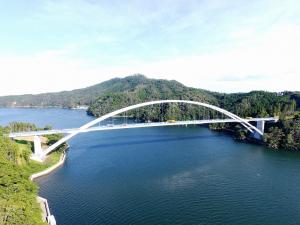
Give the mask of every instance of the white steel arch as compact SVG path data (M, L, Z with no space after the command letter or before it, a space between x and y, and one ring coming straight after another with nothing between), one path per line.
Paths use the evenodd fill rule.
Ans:
M77 130L70 134L64 137L52 145L44 151L42 155L38 156L43 160L45 156L62 144L84 130L104 120L122 113L135 109L151 105L161 104L168 103L184 103L188 104L201 106L212 109L219 112L224 114L240 123L251 132L254 133L253 129L261 135L263 135L263 133L257 128L248 122L236 115L226 110L216 106L205 103L193 101L185 100L158 100L156 101L152 101L138 104L126 107L112 112L102 116L82 126Z

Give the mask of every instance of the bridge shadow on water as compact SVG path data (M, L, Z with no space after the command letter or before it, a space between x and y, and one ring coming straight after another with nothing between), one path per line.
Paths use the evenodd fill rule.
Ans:
M160 137L158 138L152 138L147 140L143 139L144 140L138 140L122 141L111 143L112 142L105 144L89 145L89 148L93 149L94 148L100 148L115 147L127 145L127 146L132 145L138 145L156 143L175 142L187 140L196 140L207 139L205 140L211 139L220 138L220 136L225 136L221 134L211 135L212 134L208 135L204 135L184 136L175 136L170 137L170 135L166 135L167 137L158 136ZM149 136L143 135L142 136L138 136L138 138L149 138ZM114 140L116 138L115 136Z

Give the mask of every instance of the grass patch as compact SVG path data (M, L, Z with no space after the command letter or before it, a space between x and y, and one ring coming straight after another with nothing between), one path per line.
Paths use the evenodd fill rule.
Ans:
M41 163L30 159L30 155L32 152L32 145L30 142L24 141L18 141L20 140L16 141L16 142L19 148L19 152L17 161L18 163L26 173L29 177L31 174L40 172L52 166L57 163L62 155L64 150L66 149L66 145L64 145L57 150L48 155L44 162Z

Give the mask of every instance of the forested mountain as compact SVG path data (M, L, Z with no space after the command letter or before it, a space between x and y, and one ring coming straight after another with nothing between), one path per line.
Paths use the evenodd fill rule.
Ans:
M122 78L115 78L86 88L54 93L49 93L33 95L21 95L0 97L0 107L63 107L70 108L80 106L90 106L88 111L90 114L98 116L102 114L118 108L136 103L159 99L182 99L206 102L222 107L241 116L257 116L292 115L295 110L300 107L300 92L290 92L276 93L259 91L255 91L247 93L242 93L228 94L212 92L206 90L187 87L176 81L149 79L142 75L139 74Z
M91 104L88 110L89 115L99 116L126 106L153 100L166 99L180 99L191 100L210 103L218 106L218 100L211 92L199 89L191 88L185 86L175 81L160 80L148 79L142 76L134 76L126 78L126 82L130 82L134 81L134 85L124 91L109 92L101 95L95 100ZM163 104L165 105L152 106L141 108L139 110L128 112L127 116L131 116L144 121L149 120L154 121L172 119L183 119L200 118L199 116L204 115L204 111L198 107L187 105L179 105L175 104L171 105Z
M186 92L196 93L203 96L207 99L214 98L214 97L210 95L210 92L198 89L189 88L176 81L161 80L149 79L142 75L139 74L135 75L122 78L115 78L86 88L53 93L48 93L33 95L24 95L6 96L0 97L0 107L59 107L70 108L85 105L89 105L96 100L99 96L114 93L132 92L135 90L145 90L143 99L147 99L147 95L151 95L153 98L162 97L160 98L172 97L176 97L180 96Z
M300 108L300 92L282 92L278 93L261 91L253 91L248 93L222 94L216 93L215 96L218 100L220 106L243 117L254 117L279 116L283 117L292 115L296 110Z
M243 117L259 117L276 116L284 118L289 116L293 116L300 108L300 92L282 92L278 93L259 91L254 91L247 93L241 93L227 94L207 91L201 89L189 88L175 81L160 80L148 79L143 76L132 76L123 79L119 79L115 84L114 92L108 91L98 96L98 98L92 101L88 109L88 113L95 116L99 116L117 109L134 104L152 100L165 99L181 99L199 101L208 103L219 106ZM165 119L198 119L211 116L217 112L201 109L186 105L178 105L174 104L172 105L156 106L150 107L136 111L129 112L129 116L132 116L142 120L151 120ZM124 84L123 89L119 88L120 83Z
M292 92L274 93L258 91L254 91L249 93L231 94L227 94L223 95L217 94L218 101L221 107L235 113L242 117L260 117L275 116L279 117L279 123L267 123L263 140L268 147L275 149L281 148L291 150L300 150L300 92ZM244 139L248 137L248 132L239 125L228 124L224 124L222 129L227 129L229 128L233 130L237 139Z

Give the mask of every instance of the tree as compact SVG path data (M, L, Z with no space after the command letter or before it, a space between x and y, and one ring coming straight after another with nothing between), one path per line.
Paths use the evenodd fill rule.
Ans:
M267 145L267 146L272 148L277 149L280 147L281 147L282 143L281 143L284 137L285 136L283 132L280 128L276 127L271 127L269 131L269 132L264 134L264 141Z

